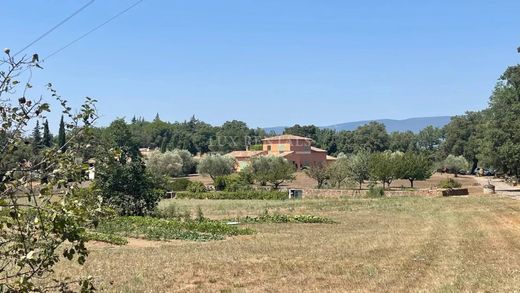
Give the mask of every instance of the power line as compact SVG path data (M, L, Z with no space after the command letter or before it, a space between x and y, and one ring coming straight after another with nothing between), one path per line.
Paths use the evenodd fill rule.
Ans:
M41 61L44 61L59 53L87 36L92 33L96 31L107 24L111 22L136 6L140 3L144 1L145 0L139 0L134 3L123 10L119 12L104 22L88 31L79 37L73 40L64 46L55 51L50 54L45 58Z
M85 9L93 3L95 2L95 0L91 0L88 2L73 13L53 27L41 35L33 41L17 52L12 56L14 57L21 53L36 43L65 23L73 17L75 16Z

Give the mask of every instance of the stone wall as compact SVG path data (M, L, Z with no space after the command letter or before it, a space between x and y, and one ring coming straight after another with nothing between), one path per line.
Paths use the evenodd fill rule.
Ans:
M367 190L350 190L328 189L303 189L303 198L309 199L316 198L328 198L351 197L361 197L366 195ZM424 189L419 189L417 190L397 190L385 191L385 196L391 197L404 196L442 196L442 190L432 189L434 190Z

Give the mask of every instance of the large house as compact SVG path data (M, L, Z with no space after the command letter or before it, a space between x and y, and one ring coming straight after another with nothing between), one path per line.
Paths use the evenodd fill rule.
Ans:
M327 155L327 151L312 146L312 140L309 138L292 135L282 135L263 139L262 140L262 151L235 151L228 154L236 159L237 163L237 171L248 165L253 158L261 156L276 156L286 158L288 161L293 163L296 168L300 169L307 166L328 164L336 160L334 157Z

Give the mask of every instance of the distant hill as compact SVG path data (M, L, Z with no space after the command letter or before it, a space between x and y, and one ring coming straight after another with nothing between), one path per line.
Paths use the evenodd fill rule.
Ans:
M332 129L339 131L344 130L354 130L360 126L364 125L372 121L376 121L384 124L388 132L401 131L411 131L416 133L426 127L431 125L435 127L442 127L450 122L451 116L438 116L434 117L425 117L411 118L402 120L388 119L371 120L350 122L338 124L327 126L322 126L319 128ZM273 131L278 134L283 132L286 126L279 126L277 127L272 127L264 128L267 133Z

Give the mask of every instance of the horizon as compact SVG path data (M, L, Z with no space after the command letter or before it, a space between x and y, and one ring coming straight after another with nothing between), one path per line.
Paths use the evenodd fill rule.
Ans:
M104 126L117 117L141 116L151 121L157 112L164 121L186 121L193 115L214 126L230 120L244 121L252 128L266 128L298 124L324 126L350 122L387 119L402 120L417 117L455 116L485 108L498 77L510 65L518 63L517 46L514 29L520 22L513 13L520 8L520 3L513 1L499 1L475 4L471 1L408 4L405 0L388 3L348 3L333 1L325 5L309 1L216 3L205 1L187 3L145 0L42 64L45 69L34 74L35 88L51 81L61 94L75 104L85 95L97 99L101 117L98 126ZM5 29L3 46L16 52L88 2L56 0L49 3L33 1L30 10L18 1L7 1L4 6L6 16L0 22ZM115 2L97 1L27 49L24 54L39 53L43 58L137 2L124 0ZM31 22L20 22L17 14L23 8ZM51 115L48 120L60 119Z

